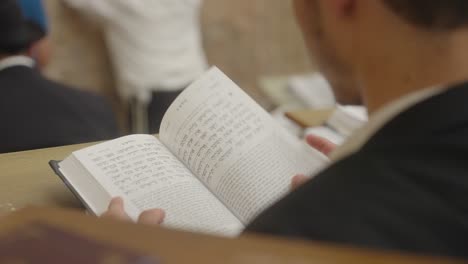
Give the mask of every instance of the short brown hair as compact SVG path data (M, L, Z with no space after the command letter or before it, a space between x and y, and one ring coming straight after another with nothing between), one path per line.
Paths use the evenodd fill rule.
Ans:
M409 22L415 25L431 30L453 30L468 26L468 0L383 0L396 14L402 17Z

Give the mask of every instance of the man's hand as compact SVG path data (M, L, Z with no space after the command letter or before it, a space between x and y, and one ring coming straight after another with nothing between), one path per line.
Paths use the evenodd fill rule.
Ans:
M307 182L310 179L306 176L301 174L293 177L291 183L291 191L293 191L295 190Z
M313 148L317 150L327 156L329 156L337 147L337 145L326 139L318 136L312 135L308 135L306 138L307 143Z
M109 205L108 210L100 217L103 218L112 219L127 222L132 222L132 220L127 214L124 210L124 202L122 198L118 197L112 199ZM159 225L163 223L165 216L165 212L160 209L153 209L142 212L138 219L137 223L141 224L152 225Z
M307 143L313 148L319 151L325 155L328 156L336 149L337 145L328 140L324 138L313 135L308 135L306 138ZM291 184L291 190L294 190L306 183L309 179L307 176L303 175L297 175L293 177Z

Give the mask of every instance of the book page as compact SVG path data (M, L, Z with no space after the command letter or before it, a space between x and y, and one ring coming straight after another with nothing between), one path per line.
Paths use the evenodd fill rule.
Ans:
M126 210L135 221L142 211L154 208L161 208L166 210L166 218L164 224L170 227L186 230L228 235L237 235L242 229L242 225L236 217L176 158L162 144L158 139L149 135L134 135L118 139L76 152L73 155L85 166L96 179L109 193L111 197L122 196L126 202Z
M289 189L292 177L297 174L311 175L326 163L326 158L310 148L275 123L269 114L220 71L214 68L182 93L166 113L161 126L160 138L183 163L235 214L246 224L267 207L282 197Z

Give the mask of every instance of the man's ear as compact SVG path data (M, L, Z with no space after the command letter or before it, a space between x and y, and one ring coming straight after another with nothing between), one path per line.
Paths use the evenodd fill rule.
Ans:
M325 0L321 2L326 5L338 18L344 18L348 17L353 16L356 10L357 0Z
M28 49L27 48L26 54L27 56L32 58L35 59L37 50L37 43L33 43L33 45L32 43Z
M51 56L51 49L49 39L46 37L36 42L31 45L27 52L27 55L35 60L37 64L37 66L41 69L45 67L49 64Z

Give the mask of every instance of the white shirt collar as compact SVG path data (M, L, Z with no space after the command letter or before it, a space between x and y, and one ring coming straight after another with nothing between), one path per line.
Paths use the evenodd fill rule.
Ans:
M440 87L431 88L415 92L390 103L371 115L368 123L353 133L350 138L348 138L346 142L332 153L330 159L335 162L340 160L360 150L370 138L374 135L389 122L395 117L417 104L444 91L444 89Z
M33 68L35 64L34 60L29 57L20 55L16 56L10 56L0 60L0 71L4 70L11 67L18 66L24 66L28 67Z

